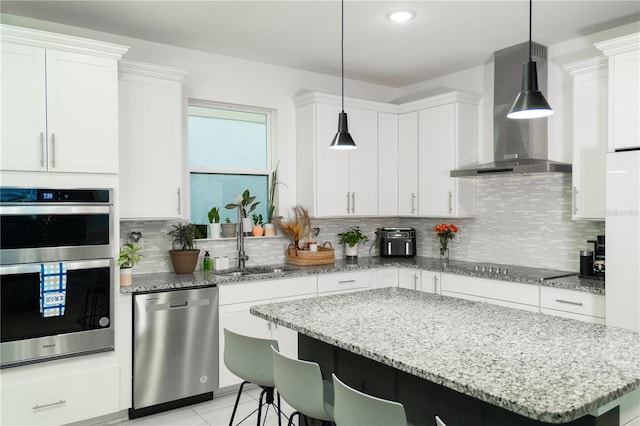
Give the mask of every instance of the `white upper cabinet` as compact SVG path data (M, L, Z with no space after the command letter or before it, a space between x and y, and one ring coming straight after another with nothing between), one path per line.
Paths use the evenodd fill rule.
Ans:
M466 217L476 215L475 187L475 179L453 178L449 175L451 170L468 163L474 163L478 147L478 106L479 96L460 92L452 92L426 100L434 105L420 110L418 114L418 185L419 189L418 200L418 216L435 217Z
M399 148L398 163L398 214L401 216L417 216L418 212L418 129L418 111L399 114L398 143Z
M598 57L570 64L564 67L573 75L573 166L572 178L573 180L572 219L605 220L605 157L607 150L608 130L608 79L607 60L603 57Z
M640 147L640 126L637 121L640 116L640 32L595 44L609 59L609 151Z
M338 129L338 116L341 111L341 100L339 96L322 94L313 92L302 95L294 99L297 107L296 117L297 161L297 202L308 208L311 215L317 217L374 216L378 215L379 143L379 125L384 135L393 135L394 122L384 115L379 123L379 113L395 112L395 108L382 103L352 99L345 99L345 111L348 116L349 131L357 146L356 150L331 150L329 146ZM385 197L393 197L393 188L385 187L382 192ZM385 145L383 149L393 151L393 147Z
M122 46L16 27L3 25L1 50L2 72L2 157L1 170L97 173L118 173L118 110L117 61L128 48Z
M378 215L383 216L398 216L398 193L399 187L398 183L399 177L398 171L399 163L398 131L399 121L398 114L384 113L378 113Z
M183 117L184 113L181 82L186 73L180 70L155 65L123 60L120 64L119 83L119 93L120 175L120 219L165 219L182 217L182 201L181 197L183 162Z

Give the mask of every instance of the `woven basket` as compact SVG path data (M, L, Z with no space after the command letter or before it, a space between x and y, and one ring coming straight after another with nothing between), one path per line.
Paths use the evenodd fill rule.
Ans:
M287 251L286 261L287 263L301 266L307 266L329 264L333 264L335 261L335 251L331 246L331 244L327 242L329 247L322 246L318 246L318 251L314 252L307 250L296 249L292 243L288 248Z

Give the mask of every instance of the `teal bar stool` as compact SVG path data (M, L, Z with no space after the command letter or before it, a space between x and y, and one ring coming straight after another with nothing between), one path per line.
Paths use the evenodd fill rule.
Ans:
M277 406L274 402L275 385L274 381L272 347L279 348L276 340L256 338L242 335L224 329L225 344L224 353L224 364L234 374L243 380L238 392L229 425L233 426L233 423L242 391L245 384L254 384L262 388L257 408L237 424L241 423L257 411L258 413L257 425L260 426L263 405L266 405L265 419L268 413L269 407L273 407L278 416L278 425L281 426L280 396L277 392Z
M350 387L339 380L335 374L332 374L333 378L334 390L335 397L334 402L334 418L337 426L407 426L411 425L407 421L404 406L400 403L379 398L363 393Z
M290 415L288 426L293 425L293 419L298 414L299 424L303 415L305 419L309 417L322 421L323 426L333 421L333 384L329 381L323 380L318 363L290 358L280 353L276 347L272 347L274 370L274 379L278 392L290 406L297 410Z
M438 417L440 416L435 416L435 418L436 426L446 426L446 424Z

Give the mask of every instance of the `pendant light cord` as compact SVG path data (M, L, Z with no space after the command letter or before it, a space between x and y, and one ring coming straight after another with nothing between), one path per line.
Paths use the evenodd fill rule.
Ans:
M344 114L344 0L342 0L341 3L341 70L342 90L342 111Z
M530 0L529 3L529 62L532 62L532 0Z

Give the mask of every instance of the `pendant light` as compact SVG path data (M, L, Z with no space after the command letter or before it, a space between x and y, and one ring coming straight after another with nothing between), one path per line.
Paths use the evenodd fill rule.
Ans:
M347 116L344 110L344 0L341 0L341 46L342 90L342 111L339 115L338 122L338 131L336 135L332 140L329 148L334 149L341 149L345 150L350 149L356 149L357 147L348 131Z
M554 113L541 92L538 90L537 67L536 62L532 61L532 4L532 0L529 0L529 58L527 63L523 65L522 91L517 96L507 116L512 119L528 119L548 116Z

